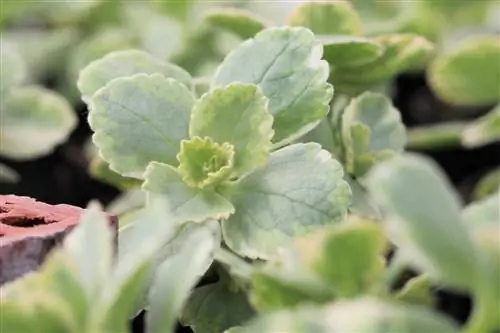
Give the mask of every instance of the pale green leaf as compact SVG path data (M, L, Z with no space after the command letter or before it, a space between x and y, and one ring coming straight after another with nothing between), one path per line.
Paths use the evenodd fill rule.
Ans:
M184 325L190 326L195 333L220 333L231 327L243 324L254 315L254 311L248 301L246 293L241 290L231 290L229 284L222 282L208 285L195 289L188 301L182 315L181 320Z
M248 257L265 259L274 254L280 247L289 245L294 238L329 224L338 222L345 216L351 195L348 184L342 179L343 173L341 165L316 143L295 144L272 153L268 164L264 167L228 186L224 194L233 203L236 213L223 223L223 235L228 246L237 253Z
M255 269L251 277L252 287L250 293L250 299L252 304L257 310L262 311L276 310L286 308L293 308L311 302L318 304L327 303L335 298L334 290L328 285L323 283L304 263L296 247L291 247L281 252L261 268Z
M396 300L410 304L421 305L432 307L435 305L436 301L434 297L432 287L431 280L428 276L424 275L419 275L407 281L401 290L399 290L395 296Z
M315 34L324 35L362 35L362 23L360 17L354 9L349 1L341 1L319 2L305 2L299 5L288 18L288 24L292 26L300 26L308 28Z
M149 202L159 201L164 203L168 209L168 217L172 223L178 224L190 221L197 222L202 222L209 218L214 219L227 219L234 211L233 205L221 195L211 188L202 189L189 187L183 180L179 172L169 165L158 163L152 163L148 168L146 175L146 180L142 188L147 192Z
M2 332L37 333L39 332L36 327L35 318L34 314L30 311L27 311L25 304L21 304L18 302L9 301L2 298L0 302L1 310L2 310L0 324L0 331Z
M486 226L493 225L500 225L500 192L496 192L479 201L471 203L463 209L462 215L468 227L472 230L476 230Z
M21 84L27 75L27 70L25 62L17 48L11 43L7 43L2 40L0 43L0 80L1 84L0 89L0 95L2 102L9 91Z
M72 108L64 98L56 93L41 87L32 86L16 89L0 104L0 155L18 160L23 160L35 158L48 154L58 145L64 142L77 124L77 119Z
M213 253L218 244L214 235L209 228L200 228L191 233L185 240L178 252L159 266L156 275L155 280L149 294L149 301L150 307L146 319L146 328L148 333L153 333L170 332L175 328L176 321L188 299L191 291L195 286L206 270L207 264L213 260ZM211 301L208 306L214 306Z
M105 161L97 154L91 161L89 167L89 172L91 176L97 179L102 182L106 183L115 187L121 190L127 190L133 188L139 187L141 185L141 181L137 179L133 178L125 177L121 175L110 169L109 164Z
M64 240L63 249L64 253L74 260L75 264L74 271L83 287L90 302L95 301L101 291L100 289L110 274L112 265L114 248L113 244L116 236L110 226L109 217L105 215L99 205L95 204L90 204L82 216L78 227L69 235Z
M146 52L138 50L123 50L109 53L104 57L94 61L87 66L80 72L77 84L82 96L83 100L88 101L96 91L104 86L115 78L123 77L127 77L142 73L147 74L162 74L163 76L172 78L184 84L190 89L192 89L192 78L186 71L176 65L160 61Z
M113 332L126 332L129 324L129 320L135 313L137 304L147 287L152 269L158 252L172 236L173 226L166 218L166 207L159 203L150 204L144 213L129 239L136 245L135 250L129 252L127 256L120 258L107 280L102 286L98 301L92 309L94 331Z
M379 57L373 61L360 66L344 67L337 68L332 67L330 75L330 80L338 91L351 95L356 95L380 83L393 78L397 75L420 66L426 62L433 50L433 46L429 41L422 37L410 34L397 34L374 37L373 41L380 44L384 47L384 53Z
M297 247L305 263L327 284L333 288L337 297L346 298L352 298L371 292L379 281L383 270L384 263L383 256L386 249L386 243L382 229L375 221L364 218L357 218L345 224L341 224L330 229L318 231L299 240Z
M496 102L500 99L500 60L500 38L497 36L480 36L468 38L457 45L451 50L437 56L430 65L428 69L428 76L429 82L433 89L440 98L449 103L461 105L485 105Z
M471 123L467 125L462 134L462 144L468 148L474 148L500 141L500 104L495 107L495 108L485 115Z
M215 142L209 137L200 138L196 136L191 139L181 141L181 149L177 157L179 164L178 170L183 180L188 186L202 188L209 186L213 186L227 179L230 175L233 169L235 151L233 146L227 142L220 144Z
M361 17L366 35L379 35L385 33L393 33L402 30L414 17L422 1L415 2L411 1L397 1L375 0L351 0L352 4ZM441 2L441 0L436 1L430 0L433 2Z
M211 11L206 14L205 19L213 26L230 32L243 39L247 39L252 37L265 28L269 24L261 18L249 11L240 9L230 8L225 8L215 11Z
M374 61L384 53L384 48L382 44L374 40L362 37L346 36L318 36L318 39L323 43L324 53L324 58L332 68L341 67L352 67L364 65Z
M322 44L316 40L310 29L283 27L281 28L269 28L259 33L254 38L244 42L226 56L223 62L216 72L212 87L223 86L233 82L253 83L259 86L264 95L269 99L269 112L274 118L273 127L275 131L274 142L280 144L287 143L297 138L311 130L325 117L329 110L328 104L333 95L333 87L326 82L328 75L328 62L321 60L322 52Z
M273 118L267 111L268 101L255 85L237 83L233 83L223 88L217 88L205 94L196 102L191 115L190 136L209 137L219 144L228 143L234 146L235 154L234 168L230 173L234 176L240 176L264 165L267 161L269 152L271 148L271 141L273 134L272 126Z
M419 155L405 154L393 158L375 167L368 175L366 182L370 193L376 201L387 214L386 227L390 238L398 248L398 252L413 266L429 274L431 278L440 280L455 287L466 288L473 288L476 277L477 265L474 254L474 247L460 216L461 204L457 193L438 166L430 160ZM414 204L418 197L418 205Z
M28 71L28 78L37 80L44 79L49 75L53 75L59 71L64 70L65 63L69 54L68 50L76 43L79 36L78 31L73 28L67 28L47 30L42 30L38 28L26 28L22 29L11 29L2 32L2 39L6 40L16 46L26 63Z
M424 307L418 306L412 306L369 298L366 297L350 301L340 301L321 307L310 305L294 310L273 312L262 315L253 320L247 325L230 332L245 333L280 332L297 333L311 332L318 333L347 332L382 332L387 333L420 332L458 333L459 329L452 321Z
M15 183L19 181L20 175L13 169L6 165L2 163L0 163L0 183L2 182L11 183Z
M496 192L500 192L500 167L497 168L490 171L479 180L474 187L473 191L472 196L474 200L480 200Z
M112 170L129 177L141 178L149 162L156 161L176 165L176 156L180 147L180 141L188 137L188 129L191 110L194 103L194 97L185 85L171 78L166 78L160 74L147 75L143 74L137 74L131 77L114 79L94 94L90 102L89 122L94 132L93 138L94 142L99 148L101 156L109 163Z
M402 152L406 142L406 132L399 111L393 105L390 99L381 94L366 92L351 101L344 111L342 118L342 134L346 156L346 167L349 172L357 176L362 176L378 161L396 153Z
M352 178L347 174L345 173L344 178L347 182L351 188L352 196L351 204L349 208L349 212L360 215L375 218L381 218L382 216L380 210L369 195L366 190L359 182L359 181Z

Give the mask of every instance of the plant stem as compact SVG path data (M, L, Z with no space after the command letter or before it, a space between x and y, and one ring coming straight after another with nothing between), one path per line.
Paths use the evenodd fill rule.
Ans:
M408 137L407 148L411 149L428 150L434 150L451 147L459 147L462 143L462 133L466 126L466 123L462 122L451 122L447 123L444 123L412 128L408 129Z
M251 279L253 269L251 265L246 262L241 258L232 252L223 248L219 248L215 253L215 260L228 267L231 274L233 274L247 281Z
M497 328L494 320L497 315L490 310L495 309L495 295L491 295L491 293L483 287L479 287L474 299L473 311L467 324L464 330L465 333L487 333L494 332L495 328Z

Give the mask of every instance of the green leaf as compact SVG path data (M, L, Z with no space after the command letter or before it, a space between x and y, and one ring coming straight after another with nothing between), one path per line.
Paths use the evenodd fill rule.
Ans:
M25 305L18 302L13 302L2 298L0 302L2 313L0 324L0 331L3 332L20 332L18 333L38 332L36 327L35 318L34 314L27 310Z
M358 176L362 176L377 162L397 153L402 152L406 143L406 135L405 128L402 122L400 113L392 104L391 100L383 95L375 93L366 92L351 101L344 111L342 118L342 133L346 158L346 168L349 173Z
M326 82L329 70L326 62L321 60L322 44L315 39L310 29L283 27L266 29L259 33L254 38L244 42L226 56L223 62L216 72L212 85L213 87L224 86L232 82L253 83L259 86L264 95L269 99L269 113L274 116L273 127L275 131L274 142L280 144L291 142L314 128L325 117L329 110L328 104L333 96L333 87Z
M168 223L166 207L158 203L154 203L148 207L130 238L136 245L135 251L130 251L126 257L120 258L105 284L101 288L100 297L92 309L94 329L88 331L115 332L127 332L129 320L135 313L137 303L144 292L150 277L151 269L154 264L158 252L167 241L172 238L173 224Z
M65 238L63 247L64 253L72 258L75 263L74 271L83 287L90 302L95 301L101 291L100 288L109 276L111 269L113 257L113 242L115 237L109 225L109 218L105 215L97 204L90 204L86 210L80 220L80 225L69 235Z
M476 184L474 188L472 196L474 200L480 200L496 192L500 191L500 167L490 171L479 180Z
M431 289L431 280L428 276L424 275L420 275L413 278L406 282L402 289L398 291L395 297L398 301L417 305L421 305L429 307L434 307L436 301L434 297L433 293Z
M493 110L468 125L467 126L462 133L462 142L465 147L470 148L474 148L500 141L500 103Z
M350 67L361 66L372 62L381 57L384 52L384 48L382 44L370 39L362 37L346 36L318 36L318 39L323 43L324 53L324 58L332 68L341 67Z
M342 166L316 143L294 144L272 153L268 165L226 187L224 195L234 204L236 213L222 224L225 242L232 250L243 256L266 259L277 251L280 247L289 245L294 238L329 224L342 220L346 213L351 194L348 184L342 179L343 173Z
M15 183L19 181L20 175L13 169L6 165L2 163L0 163L0 184L1 182L10 183Z
M91 176L103 182L116 187L121 190L127 190L133 188L139 187L141 185L141 181L137 179L133 178L124 177L110 169L109 164L102 159L98 154L92 160L89 167L89 172Z
M9 91L22 83L25 78L27 74L26 64L15 46L9 43L1 41L0 48L0 68L2 69L0 72L1 87L0 88L0 96L3 100Z
M361 17L363 23L364 29L368 35L379 35L385 33L391 33L400 31L413 19L418 8L421 2L405 2L378 0L351 0L352 4Z
M360 183L360 182L352 178L347 174L343 177L347 182L351 188L352 196L351 204L349 208L349 212L351 213L369 217L374 218L383 218L379 208L368 194L366 190Z
M240 290L231 290L229 284L222 282L203 286L194 290L185 307L180 321L185 325L190 327L194 332L203 333L220 333L231 327L245 323L248 320L254 315L254 311L248 301L246 293Z
M213 253L218 244L210 228L196 229L193 233L189 235L179 251L172 257L160 265L157 271L154 283L149 293L149 301L150 307L146 317L146 328L148 333L171 332L175 327L176 321L188 299L190 293L206 270L207 264L213 260ZM213 306L214 302L209 302L208 305ZM224 303L225 307L229 304Z
M165 0L166 1L149 0L155 7L163 11L167 14L181 21L185 21L187 18L192 6L196 4L197 0L177 0L173 1Z
M500 81L498 74L500 71L500 63L498 60L500 56L500 40L498 36L479 36L466 39L449 51L441 54L436 57L430 65L428 69L428 79L430 84L437 95L446 102L453 104L474 106L475 105L485 105L496 102L500 99Z
M2 39L14 44L19 51L26 63L28 75L31 80L41 81L50 76L65 70L65 66L69 52L67 51L72 48L79 38L79 34L76 29L69 27L60 29L44 30L37 28L10 29L2 32Z
M280 332L294 333L311 332L320 333L343 332L379 332L390 333L413 332L459 333L458 327L447 318L421 306L411 306L369 298L365 298L349 301L340 301L323 307L311 306L303 307L293 311L282 311L265 314L253 320L248 325L230 332L245 333Z
M271 148L271 141L273 134L272 126L273 118L267 111L268 100L255 85L236 83L232 83L225 87L215 89L205 94L196 102L191 115L190 136L209 137L219 144L229 143L234 146L235 154L234 168L231 172L232 176L240 176L264 165L267 161L269 152Z
M215 142L209 137L201 138L196 136L191 139L181 141L181 150L177 157L179 161L179 165L178 170L183 180L188 186L202 188L215 185L228 178L233 168L234 160L234 147L229 143L220 144Z
M343 0L332 2L306 2L299 5L288 18L288 24L292 26L300 26L308 28L315 34L324 35L362 35L362 23L360 18L357 13L349 2Z
M179 150L181 140L188 138L188 129L191 110L194 103L194 97L185 85L171 78L166 78L160 74L147 75L143 74L137 74L131 77L114 79L94 94L90 102L89 122L94 132L93 138L94 142L99 148L101 156L109 163L112 170L129 177L141 178L149 162L156 161L176 165L176 156Z
M394 35L379 36L372 39L373 41L382 45L385 51L380 57L373 61L360 66L344 67L337 68L332 66L330 76L330 80L338 91L351 95L356 95L376 85L392 78L399 74L420 66L427 60L433 50L433 46L429 41L422 37L410 34L396 34Z
M460 214L460 201L458 195L437 165L427 158L411 154L407 154L394 157L388 161L376 166L367 177L366 181L369 191L375 200L387 214L386 227L391 239L398 248L400 255L412 265L428 273L431 278L440 280L455 287L466 288L473 288L476 277L477 265L474 253L474 246L462 222ZM419 204L415 205L415 198L419 198Z
M214 11L208 12L205 17L205 20L215 27L230 32L243 39L247 39L252 37L265 28L269 24L261 18L249 11L235 8L225 8Z
M189 221L198 222L202 222L209 218L214 219L227 219L234 211L233 205L221 195L210 188L201 189L189 187L183 180L179 171L168 165L159 163L151 163L146 172L146 180L143 186L148 195L148 202L161 201L168 207L168 216L172 224L178 224Z
M72 108L64 98L56 93L41 87L32 86L15 89L0 105L0 155L17 160L24 160L39 157L48 154L58 145L64 142L77 124L77 119Z
M146 52L138 50L123 50L112 52L101 58L92 62L80 72L79 78L77 84L84 101L88 101L92 96L98 90L114 79L121 77L128 77L139 73L150 74L162 74L163 76L172 78L186 85L189 89L193 89L192 77L184 70L176 65L160 61Z
M299 239L297 247L302 256L304 261L323 281L334 289L336 297L347 298L352 298L371 292L379 281L384 267L383 255L386 248L386 242L381 227L373 221L365 218L358 218L348 223L339 225L327 230L322 230Z

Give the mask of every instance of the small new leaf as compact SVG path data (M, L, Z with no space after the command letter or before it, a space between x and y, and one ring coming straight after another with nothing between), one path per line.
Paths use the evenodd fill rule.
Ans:
M352 100L345 110L342 117L342 133L346 158L346 168L350 173L359 177L364 175L375 163L403 150L406 143L406 132L399 112L388 98L380 94L367 92Z
M256 85L251 84L233 83L225 87L212 90L201 97L195 104L192 112L190 126L190 137L209 137L219 144L229 144L234 146L234 165L231 171L231 176L240 176L264 165L267 161L271 145L271 140L274 133L272 129L273 117L267 112L268 101Z
M177 156L179 163L178 169L183 181L190 187L203 188L208 186L215 185L228 178L232 170L234 162L234 147L228 143L218 144L208 137L203 138L195 137L189 140L185 140L181 141L181 148L180 152Z
M374 61L382 55L384 51L384 48L382 44L368 38L351 36L318 36L318 39L323 43L324 53L324 58L332 68L343 67L354 67L364 65Z
M321 60L323 49L321 43L316 40L312 32L306 28L292 27L282 27L280 28L269 28L262 31L253 38L244 42L228 54L218 69L213 80L212 87L224 86L233 82L252 83L258 85L263 93L269 100L269 113L274 116L273 128L276 132L272 142L280 144L288 143L298 138L314 128L326 115L329 111L329 103L333 95L333 88L327 81L329 69L327 61Z

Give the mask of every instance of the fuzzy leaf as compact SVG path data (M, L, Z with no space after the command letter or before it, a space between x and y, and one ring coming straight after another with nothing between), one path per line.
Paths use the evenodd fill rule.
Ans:
M247 39L252 37L265 28L269 24L261 18L257 16L250 11L230 8L209 12L205 17L208 22L215 27L228 31L243 39Z
M374 61L384 53L384 48L382 44L370 39L362 37L344 36L318 36L319 40L323 43L324 53L324 58L332 68L341 67L352 67L364 65Z
M182 179L182 177L178 170L169 165L158 163L151 163L146 172L146 180L143 186L148 195L148 202L161 201L168 207L168 216L172 224L178 224L189 221L198 222L202 222L209 218L214 219L227 219L234 211L233 205L221 195L217 193L214 189L208 188L202 189L189 187Z
M315 34L324 35L361 35L362 31L362 23L360 18L357 13L349 2L343 0L332 2L306 2L299 5L293 12L288 19L288 23L292 26L300 26L308 28Z
M137 179L125 177L115 172L109 168L109 164L102 159L98 154L92 160L89 167L89 172L91 176L97 179L102 182L106 183L115 187L121 190L126 190L139 187L141 185L141 181Z
M56 93L41 87L33 86L16 89L0 104L0 155L13 159L20 160L31 159L45 155L52 151L56 146L64 142L77 124L77 120L72 108L64 98Z
M231 290L229 285L223 282L216 283L203 286L194 290L186 305L181 318L183 324L189 326L196 333L220 333L231 327L245 323L249 319L253 316L254 312L247 299L246 293L241 290Z
M432 307L435 305L435 301L434 296L432 292L431 286L431 281L428 276L424 275L420 275L413 278L406 282L402 289L394 296L398 301L405 302L410 304L421 305Z
M64 239L64 252L74 260L76 266L74 268L75 273L79 278L88 298L91 302L96 300L100 292L101 287L109 276L111 269L113 258L113 238L115 237L109 225L109 218L105 215L97 204L90 204L81 219L80 226Z
M365 297L360 299L349 301L340 301L324 307L307 306L291 311L281 311L265 314L253 320L248 325L229 332L240 333L283 332L292 333L312 332L319 333L344 332L379 332L390 333L413 332L459 333L458 327L445 317L437 314L426 308L419 306L409 306Z
M88 101L92 96L98 90L114 79L121 77L127 77L142 73L147 74L162 74L163 76L172 78L186 85L189 89L193 89L192 77L184 70L176 65L160 61L146 52L137 50L123 50L109 53L104 57L94 61L84 68L80 73L77 84L84 101Z
M181 140L188 138L188 129L191 110L194 103L194 97L185 85L171 78L166 78L160 74L147 75L143 74L138 74L131 77L114 79L94 95L90 102L89 122L94 132L93 138L94 142L99 148L101 156L109 163L112 170L129 177L141 178L149 162L156 161L176 165L176 156L179 150Z
M370 292L380 277L383 270L383 257L386 245L382 229L373 221L363 218L359 218L349 223L340 225L327 231L321 230L298 240L297 247L302 259L323 281L334 289L336 297L347 298L356 297Z
M338 90L350 95L356 95L380 83L390 79L399 74L422 65L429 57L433 49L433 45L423 37L410 34L397 34L395 35L380 36L373 38L373 41L380 44L384 47L384 53L375 60L366 64L359 66L345 67L337 68L333 67L330 74L330 80Z
M190 136L209 137L219 144L228 143L234 146L235 154L234 166L231 175L240 176L264 165L267 161L269 152L271 148L271 139L273 135L272 124L273 118L267 111L267 99L255 85L234 83L222 88L217 88L204 95L196 102L192 112L190 127Z
M233 82L253 83L259 86L264 95L269 98L269 113L274 116L273 127L275 131L274 142L280 144L287 143L299 137L314 128L329 111L328 104L333 95L333 87L326 82L329 70L326 62L321 60L322 52L322 46L320 42L316 41L311 31L304 28L297 28L284 27L266 29L259 33L254 38L244 42L226 56L223 62L216 72L212 87L223 86Z
M12 44L0 41L0 69L1 67L0 76L1 85L0 90L0 95L3 103L4 96L13 88L14 88L23 82L27 74L26 64L24 63L23 59L15 46L11 45Z
M204 228L195 230L192 234L189 235L179 251L172 257L160 265L157 271L154 283L149 293L149 301L150 307L146 319L146 328L148 333L154 333L171 332L175 327L177 318L188 300L190 293L204 273L208 263L213 260L213 252L218 245L214 236L210 229ZM213 306L214 302L210 302L208 306ZM203 332L209 332L204 329Z
M228 178L233 168L234 160L234 147L228 143L218 144L208 137L202 139L199 137L193 137L192 139L181 141L181 150L177 157L179 161L179 172L183 180L188 186L193 187L203 188L208 186L215 185Z
M342 133L346 158L346 168L352 174L358 176L363 176L376 162L396 153L402 152L406 143L406 132L399 112L392 104L391 100L380 94L367 92L352 100L345 110L342 117Z
M498 73L500 73L500 38L497 36L480 36L482 37L469 38L465 40L448 52L438 55L431 64L428 71L428 76L430 84L439 97L449 103L461 105L485 105L496 102L500 99L500 79Z
M225 195L233 203L236 213L223 223L223 236L228 246L234 251L244 256L266 259L277 251L280 247L289 245L294 238L329 224L340 221L345 216L351 195L348 184L342 179L343 173L342 166L316 143L295 144L272 153L268 164L227 187Z
M135 307L138 300L143 293L149 281L150 273L155 261L158 252L165 243L172 237L173 225L166 222L167 208L162 204L154 203L148 207L134 231L131 237L137 247L125 257L120 258L106 282L102 287L99 300L93 308L94 324L99 328L93 331L110 332L126 332L129 318L134 315Z
M4 182L7 183L15 183L19 181L20 175L13 169L7 165L2 163L0 163L0 183Z
M470 148L474 148L500 141L500 103L495 108L485 115L471 123L465 128L462 134L462 142L466 147Z
M375 200L387 214L386 228L391 239L396 245L401 256L413 266L426 272L433 279L439 279L446 283L459 288L472 288L474 282L477 265L474 254L474 247L460 216L460 199L445 176L435 163L419 155L405 154L393 158L377 166L371 171L366 180L369 191ZM419 205L413 205L415 198L419 199Z

